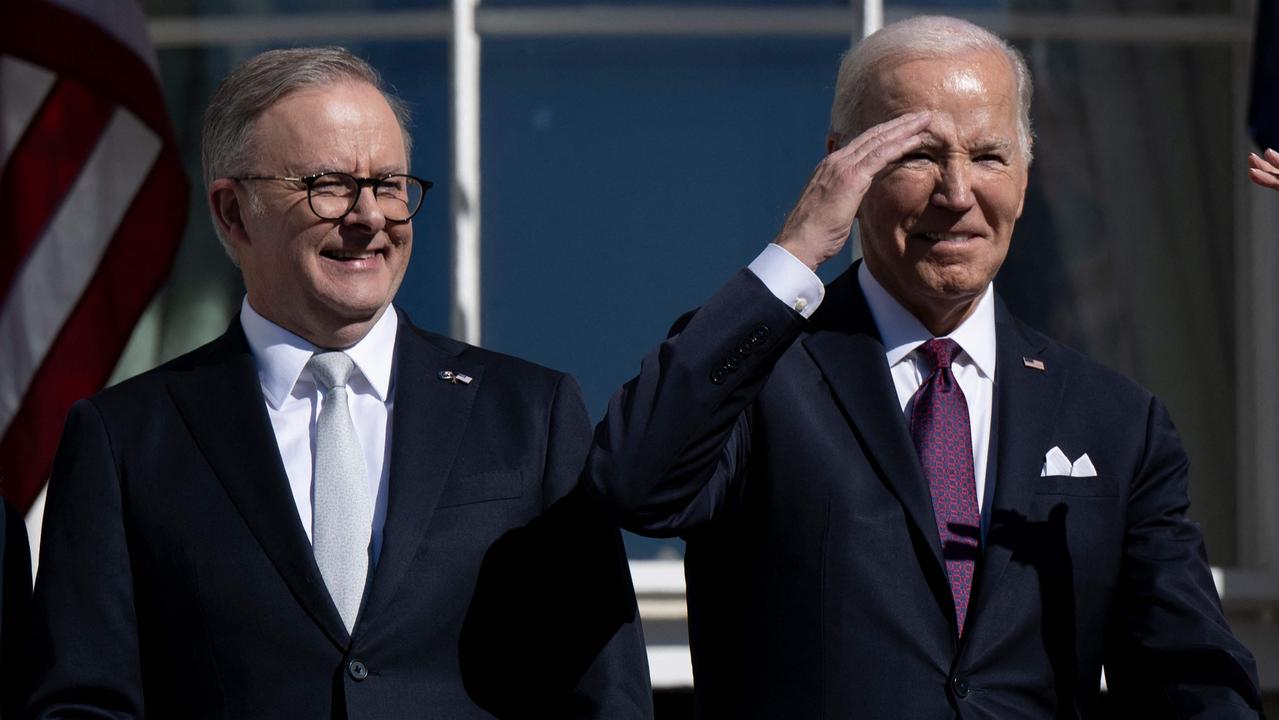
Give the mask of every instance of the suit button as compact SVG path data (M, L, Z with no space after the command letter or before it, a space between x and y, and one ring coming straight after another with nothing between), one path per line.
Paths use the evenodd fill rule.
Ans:
M970 687L968 682L958 677L954 677L951 682L954 693L960 698L964 698L970 693Z
M739 354L744 357L750 355L754 348L749 341L741 343L737 346L736 351Z
M710 379L713 384L720 385L725 381L727 374L727 369L722 366L717 366L712 371L710 375Z
M742 358L741 353L733 352L726 359L723 364L726 367L731 371L736 371L740 366Z
M762 345L769 333L769 328L765 325L760 325L752 334L750 338L751 343L756 346Z
M352 660L348 665L348 672L352 678L358 681L362 681L368 677L368 670L364 663L358 660Z

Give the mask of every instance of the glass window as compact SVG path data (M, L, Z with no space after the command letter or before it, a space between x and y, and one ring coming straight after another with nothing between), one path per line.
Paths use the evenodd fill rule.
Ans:
M841 39L614 39L488 40L483 47L483 209L484 345L573 373L582 384L592 415L599 420L612 392L638 370L640 358L661 339L677 316L697 306L771 240L823 151L833 69L846 45ZM632 556L668 555L674 546L629 538Z

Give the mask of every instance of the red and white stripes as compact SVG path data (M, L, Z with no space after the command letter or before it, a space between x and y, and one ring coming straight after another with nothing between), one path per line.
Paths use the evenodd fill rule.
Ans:
M25 512L44 485L67 410L73 402L99 389L112 371L137 320L168 274L186 220L188 192L138 8L132 1L60 2L7 3L0 11L0 494Z

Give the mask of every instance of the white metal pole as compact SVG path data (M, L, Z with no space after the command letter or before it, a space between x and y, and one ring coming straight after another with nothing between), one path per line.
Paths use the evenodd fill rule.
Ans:
M859 39L855 35L852 40L854 45L859 41L879 30L883 25L883 0L862 0L861 19L861 34ZM851 262L855 262L861 259L862 255L859 227L858 223L854 221L850 234L849 242L847 243L851 257ZM849 0L854 3L857 0Z
M862 25L862 37L864 38L882 28L884 21L884 17L883 0L863 0Z
M452 262L451 333L455 338L471 344L479 344L481 339L481 245L480 168L480 39L476 29L475 19L480 0L452 0L451 56L451 112L453 181L451 191L452 231Z

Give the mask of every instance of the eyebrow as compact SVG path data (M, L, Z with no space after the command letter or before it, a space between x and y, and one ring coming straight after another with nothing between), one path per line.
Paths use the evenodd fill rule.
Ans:
M319 165L299 171L292 171L288 173L294 176L301 177L315 176L329 173L338 172L358 177L358 173L340 166ZM378 169L370 174L370 177L381 178L395 174L406 174L408 171L401 166L395 165Z
M996 140L985 140L977 142L968 149L970 153L983 153L995 151L1009 151L1015 146L1011 141L1003 139ZM930 133L924 133L925 137L920 147L931 150L938 150L950 146L948 142Z
M985 152L997 150L1005 151L1010 150L1013 146L1013 142L1003 139L998 140L992 140L980 142L973 146L973 152Z

